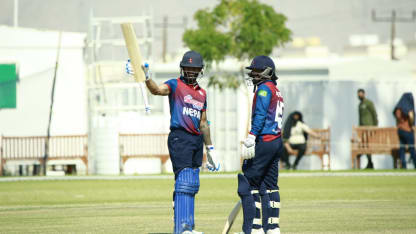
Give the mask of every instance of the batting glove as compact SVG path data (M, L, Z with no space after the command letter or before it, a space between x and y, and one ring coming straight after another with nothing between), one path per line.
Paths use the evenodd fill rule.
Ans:
M135 74L134 70L131 63L130 59L128 59L126 63L126 68L125 66L126 72L127 74L132 76L133 75Z
M208 170L213 172L218 171L219 171L220 167L220 165L217 153L216 152L213 145L208 145L207 148L207 162L206 166Z
M151 78L151 72L150 74L149 64L147 63L143 63L145 64L141 66L142 69L145 75L145 79L148 80Z
M250 133L243 143L245 147L249 148L250 147L254 146L255 144L256 136L251 134Z
M144 63L141 67L145 75L145 79L148 80L151 78L151 74L150 72L149 65L148 63ZM135 73L134 69L131 63L130 59L128 59L126 63L126 68L125 66L126 72L127 74L133 76Z
M242 155L242 159L250 159L254 157L255 155L255 147L254 145L250 147L243 146Z

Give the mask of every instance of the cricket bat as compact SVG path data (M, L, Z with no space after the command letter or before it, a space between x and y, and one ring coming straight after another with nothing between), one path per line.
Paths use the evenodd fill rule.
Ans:
M145 87L145 75L142 69L143 62L138 42L132 23L122 23L121 26L122 31L125 41L128 53L132 66L134 70L134 76L135 80L139 83L143 98L144 102L145 108L146 113L150 113L150 107L148 102L147 93Z
M234 222L240 211L242 206L241 201L242 200L239 200L233 209L228 217L228 218L225 224L224 228L222 232L222 234L228 234Z

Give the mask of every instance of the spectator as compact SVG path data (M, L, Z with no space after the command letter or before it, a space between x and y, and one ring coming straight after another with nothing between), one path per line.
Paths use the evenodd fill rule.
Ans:
M393 112L396 119L396 124L398 128L398 133L400 144L399 154L401 163L402 170L407 168L405 157L405 147L408 146L409 152L414 165L416 170L415 140L414 135L414 130L413 126L415 123L415 113L413 95L410 93L404 93L395 108Z
M374 106L373 102L365 97L365 93L364 89L359 89L358 92L358 97L360 101L358 109L359 109L359 126L377 126L378 124L377 114ZM367 154L368 163L367 164L366 169L373 169L374 167L371 156L371 154ZM360 165L357 166L360 167Z
M290 169L291 167L289 160L289 155L294 154L294 150L298 150L298 153L296 159L292 168L296 170L299 162L305 153L307 145L306 142L307 142L308 134L316 138L320 138L319 134L316 133L309 128L303 121L303 117L301 112L297 111L291 113L286 121L284 127L283 134L284 148L283 146L284 153L282 159L287 169Z

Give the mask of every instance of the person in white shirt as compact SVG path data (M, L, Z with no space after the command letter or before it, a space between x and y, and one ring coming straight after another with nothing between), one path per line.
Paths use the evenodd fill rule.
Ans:
M295 171L299 163L299 162L305 153L307 145L306 143L309 135L313 137L320 138L319 134L318 134L312 130L303 122L303 118L302 113L298 111L294 111L294 112L290 114L284 126L283 134L284 150L283 158L282 159L287 169L293 168ZM296 159L293 166L290 165L289 158L289 154L294 154L294 150L297 150L298 152Z

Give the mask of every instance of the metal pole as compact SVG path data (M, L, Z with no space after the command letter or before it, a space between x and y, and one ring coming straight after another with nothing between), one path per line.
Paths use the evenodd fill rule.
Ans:
M162 58L164 63L166 62L167 50L167 35L168 21L168 17L166 16L164 16L163 21L163 41L162 54Z
M49 114L49 118L47 132L47 136L45 140L45 153L43 163L43 174L46 175L47 167L47 162L49 155L49 147L50 131L53 109L54 97L56 80L58 67L59 62L59 58L61 47L61 43L62 33L60 30L58 38L58 45L56 61L52 86L51 96L51 100Z
M18 27L18 4L19 6L18 1L20 0L14 0L14 21L13 21L14 23L14 27Z
M395 10L392 10L392 14L390 18L386 17L377 17L376 14L375 10L372 10L372 20L375 22L390 22L391 24L390 44L391 52L390 50L390 55L392 60L398 60L395 56L395 47L394 43L395 37L396 32L395 27L396 22L412 22L416 20L416 11L412 11L412 16L411 18L397 17L396 12Z
M395 47L394 43L395 37L395 27L396 15L396 11L394 10L392 11L391 26L391 40L390 44L391 48L391 60L395 60L396 59L395 56Z

